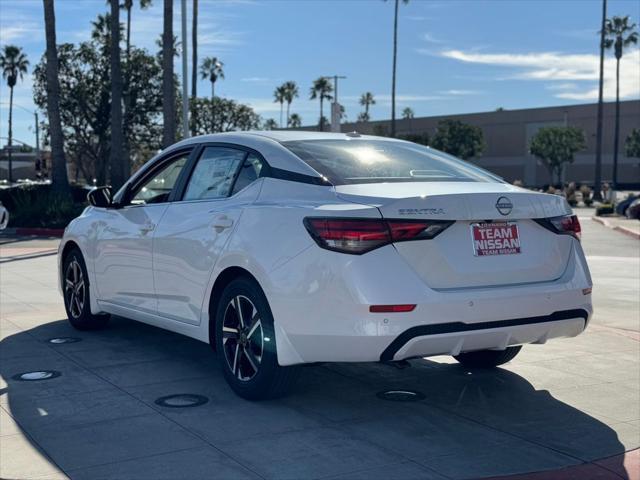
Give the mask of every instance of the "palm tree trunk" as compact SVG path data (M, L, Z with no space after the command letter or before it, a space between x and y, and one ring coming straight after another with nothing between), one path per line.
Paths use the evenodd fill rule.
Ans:
M215 133L215 83L213 80L211 83L211 133Z
M614 150L613 163L612 189L615 194L617 187L618 153L619 149L619 132L620 110L619 88L620 70L620 60L618 57L616 64L616 93L615 116ZM615 196L614 200L615 203Z
M110 0L111 8L111 32L110 55L111 79L111 144L109 160L111 184L116 191L125 183L124 172L123 138L122 101L122 92L123 86L120 55L120 11L119 0Z
M173 62L174 58L173 43L173 0L164 0L163 21L163 47L162 51L163 79L163 134L162 147L166 148L175 142L176 132L176 111L175 98L174 69Z
M129 7L131 8L127 8L127 17L126 38L126 58L129 59L130 51L130 43L131 21L131 9L133 8Z
M47 114L49 122L49 129L52 154L51 179L53 190L60 193L69 193L69 188L63 144L63 135L59 108L60 94L60 88L58 74L58 59L56 43L56 30L55 21L54 0L43 0L44 9L46 40L46 68Z
M197 135L197 114L198 114L196 106L197 92L198 70L198 62L197 47L198 39L197 35L198 17L198 0L193 0L192 27L192 73L191 86L193 111L191 112L192 122L192 136Z
M12 117L13 97L14 89L13 85L10 89L9 115L8 132L8 177L9 185L11 185L13 181L12 162Z
M323 97L321 93L320 98L320 123L319 121L320 131L323 132L324 130L324 125L323 106Z
M290 124L290 106L291 102L287 102L286 118L287 122L286 123L286 127L288 128Z
M397 54L397 38L398 16L398 12L399 0L395 0L394 23L393 57L392 88L392 103L391 126L391 137L395 137L396 131L396 104L395 100L396 94L396 76Z
M365 113L368 118L369 110L369 102L366 102L365 105Z
M280 105L281 105L280 112L280 128L282 128L283 122L283 103L281 100Z
M133 108L131 104L130 85L131 64L130 57L130 49L131 45L130 41L131 25L131 15L132 5L131 3L127 9L126 48L126 64L127 66L123 88L123 153L122 164L123 174L123 178L126 179L130 176L130 148L128 135L129 121L128 119L129 113Z

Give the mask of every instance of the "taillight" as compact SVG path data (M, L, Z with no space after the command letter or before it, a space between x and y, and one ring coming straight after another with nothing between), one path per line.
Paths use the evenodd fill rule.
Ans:
M581 227L577 215L565 215L563 216L559 216L542 219L536 219L535 221L544 227L558 234L563 234L570 235L579 240L581 235Z
M375 219L308 217L303 220L305 226L318 245L323 248L344 253L361 254L390 243L410 240L431 239L440 233L454 222L449 221L391 220Z

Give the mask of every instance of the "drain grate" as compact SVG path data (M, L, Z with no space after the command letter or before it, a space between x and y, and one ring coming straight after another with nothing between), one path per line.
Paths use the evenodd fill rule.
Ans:
M379 399L390 401L401 402L413 402L423 400L426 398L421 392L409 390L386 390L388 391L383 391L376 394Z
M170 408L188 408L195 407L206 404L208 402L208 398L204 396L195 394L175 394L158 398L155 402L157 405Z
M48 343L53 344L61 344L76 343L81 341L82 339L75 337L55 337L48 340Z
M31 382L47 380L55 378L60 376L62 374L60 372L52 370L42 370L38 371L34 371L21 373L17 374L12 377L15 380L20 381Z

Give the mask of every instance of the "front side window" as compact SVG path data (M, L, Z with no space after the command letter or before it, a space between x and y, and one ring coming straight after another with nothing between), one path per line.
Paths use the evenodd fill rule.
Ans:
M229 196L237 172L246 157L246 152L232 148L220 147L206 147L203 151L191 176L183 200L197 200L223 198Z
M282 144L335 185L363 183L396 182L452 181L479 182L494 182L502 180L487 171L445 153L413 143L382 140L348 139L350 140L308 140L283 142Z
M185 153L170 160L134 191L130 203L134 205L160 203L167 202L170 194L177 182L178 178L188 159L190 153Z

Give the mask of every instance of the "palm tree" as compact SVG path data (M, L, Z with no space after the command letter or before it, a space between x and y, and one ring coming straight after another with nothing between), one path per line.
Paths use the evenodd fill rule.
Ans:
M364 115L360 115L359 118L363 121L368 121L370 118L369 113L369 109L370 105L376 104L374 96L371 92L367 92L362 94L359 101L360 105L364 106L365 110Z
M164 0L163 19L162 56L163 78L162 86L163 96L163 134L162 147L166 148L174 143L176 135L176 109L175 96L174 73L174 49L166 47L173 44L174 40L173 29L173 0Z
M603 46L607 49L614 48L616 63L616 96L615 119L614 149L613 170L613 188L615 191L617 184L617 168L618 158L619 136L620 101L619 96L620 70L620 61L622 57L624 48L632 44L637 44L638 40L638 33L635 31L636 23L630 24L629 16L621 17L615 16L611 19L607 19L605 23L605 34L606 38Z
M331 83L327 77L320 77L312 82L313 84L310 90L310 99L314 99L318 98L320 102L320 114L319 127L320 131L324 131L325 118L323 114L323 100L333 100L331 94L333 90Z
M395 116L395 108L396 86L396 77L397 55L397 41L398 19L398 14L399 0L394 0L395 3L394 8L394 21L393 44L393 56L392 79L392 100L391 131L390 136L394 138L396 133ZM410 0L402 0L403 4L408 4Z
M281 129L282 128L283 122L283 106L285 99L285 88L284 84L275 89L273 94L274 96L274 103L280 103L280 121L279 125Z
M111 185L117 190L125 183L125 163L128 161L124 158L123 143L122 95L123 93L123 86L120 53L120 24L119 20L120 8L119 0L110 0L111 6L111 14L110 31L111 35L110 50L111 90L111 144L110 153Z
M18 79L23 80L24 73L27 73L29 64L26 55L21 48L14 45L6 45L0 55L0 67L3 77L6 81L10 90L9 111L8 134L8 177L9 183L12 183L12 121L13 99L14 88L17 83Z
M218 79L225 79L223 68L224 64L217 59L217 57L205 57L203 60L200 71L202 79L208 79L211 83L211 103L212 109L211 116L212 132L215 127L215 101L214 103L215 95L215 84Z
M405 119L413 119L414 117L414 111L409 107L407 107L403 109L402 114L402 118Z
M289 122L289 126L292 128L297 128L301 127L302 121L301 117L296 113L294 113L290 115Z
M369 114L365 112L360 112L362 113L358 114L357 121L360 122L367 122L371 119L370 118Z
M49 131L52 154L52 166L51 177L53 190L64 194L69 192L69 187L63 145L63 135L60 114L60 89L58 71L58 59L56 43L56 30L55 21L54 0L43 0L44 10L46 41L46 80L47 102L47 113L49 124Z
M131 23L131 14L134 3L134 0L124 0L122 6L126 11L127 18L126 25L126 57L127 61L129 61L131 41L130 43ZM151 6L153 0L139 0L140 8L144 10Z
M287 119L287 128L289 125L291 120L290 115L290 106L294 98L297 98L299 95L297 84L293 81L288 81L283 84L283 86L285 89L285 100L287 103L287 109L286 113Z
M198 123L197 116L198 115L197 108L195 108L197 96L198 64L197 49L198 38L197 36L198 16L198 0L193 0L192 29L192 68L191 91L193 110L191 113L193 121L192 122L192 136L195 136Z

